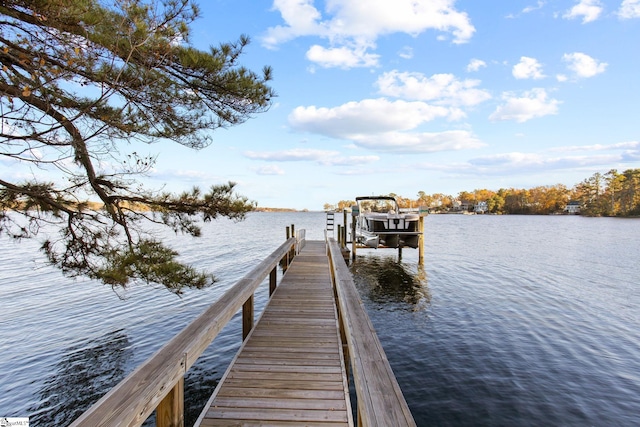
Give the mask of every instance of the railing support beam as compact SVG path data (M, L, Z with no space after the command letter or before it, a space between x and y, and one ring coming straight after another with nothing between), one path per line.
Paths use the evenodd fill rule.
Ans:
M270 271L269 282L269 294L270 296L275 292L277 284L277 268L273 268L271 272Z
M248 299L243 305L242 313L243 313L242 319L243 327L243 341L247 337L253 328L254 324L254 297L252 294Z
M156 410L156 427L184 427L184 377L182 377L162 401L161 401Z

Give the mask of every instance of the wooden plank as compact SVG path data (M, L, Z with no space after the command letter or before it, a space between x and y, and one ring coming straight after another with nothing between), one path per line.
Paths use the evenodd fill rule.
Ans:
M336 367L334 354L327 358L311 357L303 357L299 358L289 357L288 358L274 357L271 355L259 358L245 357L237 360L236 364L263 366L267 367L272 365L277 366L315 366L324 367L322 366Z
M324 242L307 242L306 247L293 260L260 317L224 376L196 424L201 426L230 425L310 425L352 426L353 422L335 303L328 260Z
M284 352L283 350L271 348L269 352L264 351L268 349L254 348L246 348L243 352L243 357L250 358L254 357L258 359L264 355L266 361L277 360L281 360L285 362L291 361L300 360L322 363L327 363L335 360L335 353L331 352L321 352L317 351L312 353L303 351L301 352Z
M224 386L229 386L237 388L241 387L250 388L261 388L266 389L277 390L343 390L344 388L342 383L334 381L332 382L324 381L294 380L290 378L286 378L279 380L269 380L252 378L248 380L245 378L227 378L225 381ZM224 390L224 388L220 388L220 390Z
M216 407L220 408L224 407L229 408L260 408L271 409L275 408L288 409L301 409L324 410L334 411L347 409L345 400L340 398L332 400L328 399L320 399L288 397L290 398L265 396L263 397L256 397L238 396L234 397L230 396L219 396L216 400Z
M344 423L346 425L348 420L346 415L347 411L341 410L301 410L278 408L274 409L268 408L223 408L211 407L207 413L207 418L219 418L229 420L229 422L236 422L242 420L281 421L295 421L301 423L320 421L327 422L327 421Z
M335 335L335 326L328 324L315 325L311 324L304 328L299 325L292 325L289 323L281 324L273 322L270 322L270 324L277 327L269 331L264 331L262 327L255 330L253 335L254 337L267 336L279 337L296 336L304 336L308 335L317 336L330 336Z
M262 343L260 346L256 345L247 345L246 349L253 351L259 352L282 351L290 352L291 354L302 353L317 353L335 355L335 351L326 347L292 347L284 349L278 346L268 346L267 343Z
M307 327L311 328L318 327L328 327L335 328L333 319L315 319L297 318L295 326L291 325L291 319L284 319L281 317L276 317L275 314L271 316L271 313L265 313L262 318L263 323L270 323L274 325L280 325L280 328L289 326L290 327Z
M241 380L252 381L258 379L264 381L271 381L275 383L279 383L285 381L307 381L317 383L336 383L341 384L342 380L341 374L323 373L293 372L260 372L252 371L248 372L244 371L233 371L232 369L227 378L230 380Z
M287 399L293 398L300 399L315 399L338 400L344 398L344 394L342 389L338 390L320 390L316 389L312 390L294 389L280 389L278 395L280 398ZM235 387L227 384L218 396L233 397L273 397L272 389Z
M254 345L270 346L278 346L285 350L292 347L327 347L327 344L333 344L339 341L337 337L313 336L295 336L291 337L275 336L271 337L262 335L254 337L253 342Z
M291 422L289 421L283 421L271 422L259 420L240 420L242 422L234 425L240 425L244 427L299 427L300 423L296 421ZM229 427L230 425L228 420L222 419L207 419L200 425L203 427ZM306 422L303 426L312 427L335 427L341 424L330 422Z
M341 365L323 366L312 365L290 364L286 365L278 364L261 364L261 365L249 363L234 363L234 369L230 372L247 373L256 372L267 373L294 373L317 374L334 374L341 375L342 373Z

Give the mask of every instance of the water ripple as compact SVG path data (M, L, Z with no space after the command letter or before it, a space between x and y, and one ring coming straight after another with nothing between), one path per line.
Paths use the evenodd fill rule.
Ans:
M419 426L638 425L640 409L640 272L636 266L640 255L640 221L570 217L431 216L426 220L425 268L417 266L417 251L405 250L399 263L395 251L361 251L352 268L356 284ZM284 240L286 225L309 230L308 238L322 239L323 213L254 213L241 223L223 220L204 225L204 237L196 240L173 234L165 236L166 242L180 248L182 259L215 275L219 282L204 291L186 291L181 299L162 289L139 285L117 295L109 288L87 280L66 278L43 262L36 242L15 243L1 238L0 298L3 310L0 333L0 416L30 416L34 426L65 425L171 338ZM236 316L186 376L186 425L191 425L240 344L240 317ZM255 296L258 309L266 302L266 286Z

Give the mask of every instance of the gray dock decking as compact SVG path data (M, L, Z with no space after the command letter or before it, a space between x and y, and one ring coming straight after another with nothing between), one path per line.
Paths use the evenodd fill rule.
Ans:
M256 325L221 380L196 425L201 426L265 426L269 425L342 426L353 425L345 366L329 263L325 241L307 241L303 250L295 257Z

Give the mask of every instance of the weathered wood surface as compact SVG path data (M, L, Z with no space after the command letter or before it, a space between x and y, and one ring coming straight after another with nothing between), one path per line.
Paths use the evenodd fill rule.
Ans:
M140 426L160 404L163 422L166 416L168 425L180 425L182 402L178 403L177 399L181 400L183 376L228 322L252 297L256 289L266 277L272 277L274 270L283 256L290 253L296 242L296 238L290 238L249 272L196 319L126 378L71 424L72 427Z
M343 261L340 248L334 239L330 239L329 246L332 261L332 268L339 305L338 306L347 343L357 398L357 421L359 426L375 426L379 427L398 426L416 426L414 420L370 320L364 308L350 272Z
M232 425L255 426L277 425L282 426L346 426L353 425L335 303L325 242L307 241L304 249L293 261L259 320L219 384L196 425L205 426L228 426Z

